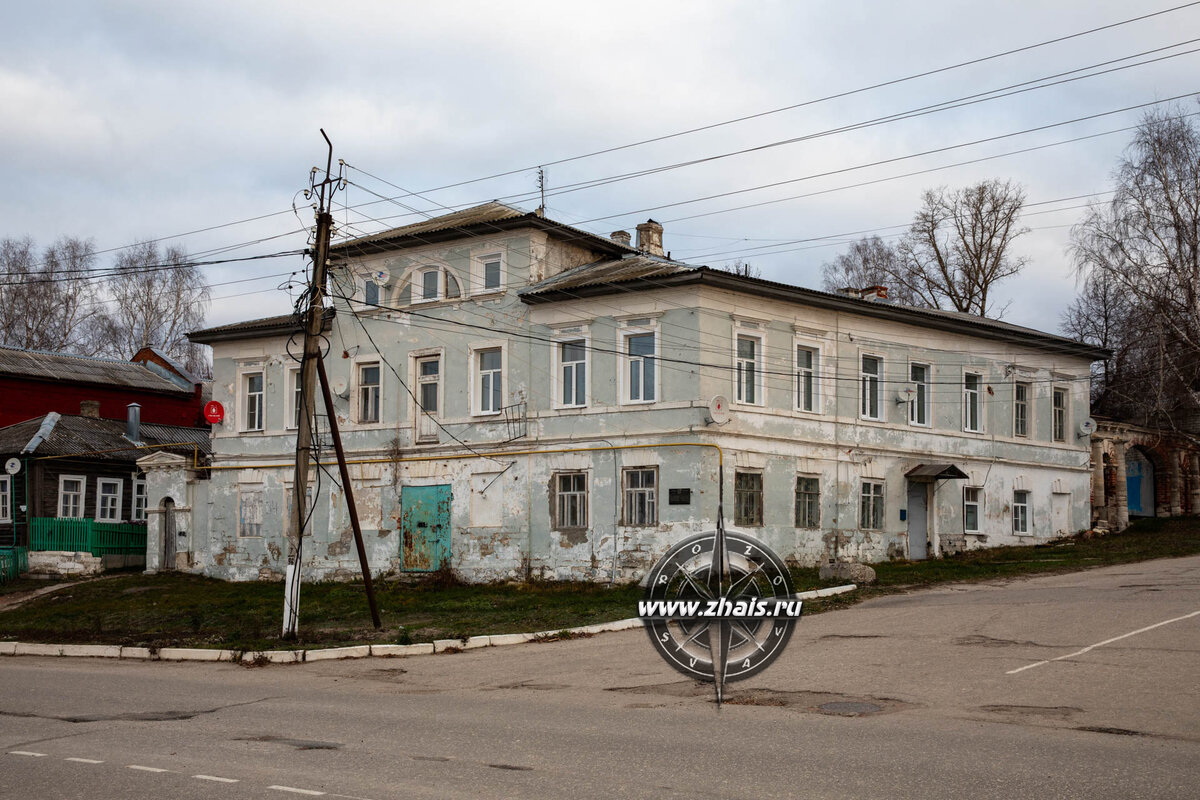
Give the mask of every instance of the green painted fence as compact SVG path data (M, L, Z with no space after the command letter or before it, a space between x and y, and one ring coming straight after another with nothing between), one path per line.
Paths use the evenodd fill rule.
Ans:
M14 547L0 547L0 583L4 583L15 579L24 572L28 571L27 549Z
M90 552L93 556L112 555L144 555L146 551L146 525L100 523L90 519L34 518L31 523L29 551L53 551Z

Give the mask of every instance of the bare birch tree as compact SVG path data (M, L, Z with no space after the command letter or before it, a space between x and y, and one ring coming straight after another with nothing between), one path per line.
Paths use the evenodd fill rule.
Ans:
M1200 410L1195 391L1200 388L1200 126L1177 107L1147 112L1114 172L1115 194L1107 204L1092 206L1072 232L1072 250L1076 269L1086 285L1101 282L1122 296L1122 327L1127 338L1138 344L1137 357L1115 365L1108 387L1117 390L1135 405L1131 417L1154 425L1173 426Z
M878 236L868 236L853 242L847 251L836 256L833 261L825 263L822 268L822 290L829 292L837 292L844 288L862 289L869 286L882 285L889 287L889 299L907 305L919 305L918 297L895 277L903 271L903 265L898 249Z
M105 288L112 302L107 320L108 350L115 357L130 358L142 347L154 345L195 373L202 375L208 371L206 350L186 339L186 332L202 327L211 293L198 267L190 263L184 250L172 246L161 252L156 243L146 242L125 250L118 256Z
M0 243L0 343L19 348L94 355L102 349L101 321L104 309L99 299L94 273L96 258L92 241L62 237L39 252L31 238L19 239L5 238Z

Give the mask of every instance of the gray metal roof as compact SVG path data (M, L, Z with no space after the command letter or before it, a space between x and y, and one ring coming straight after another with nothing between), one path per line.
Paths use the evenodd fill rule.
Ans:
M0 454L40 457L49 456L75 456L92 460L105 460L131 463L158 448L190 456L195 445L202 457L211 454L210 429L145 423L140 424L139 439L146 446L185 443L181 446L159 448L148 447L138 448L125 438L126 422L121 420L100 419L75 415L61 415L52 413L0 429Z
M87 383L132 388L160 392L191 394L192 389L184 389L175 383L151 371L140 363L114 359L48 352L0 346L0 374L22 377L37 380L70 383Z
M301 332L304 324L293 314L282 315L239 322L194 331L187 334L190 341L201 343L209 343L217 341L245 339L279 335L288 335ZM323 330L329 330L336 312L332 309L326 309Z
M540 213L527 211L495 201L369 235L337 243L331 247L331 253L342 257L424 244L486 234L494 234L529 226L544 231L561 239L577 242L583 247L614 255L637 252L634 248L608 238L545 217Z
M694 271L700 268L667 259L643 254L634 254L618 259L592 263L566 270L518 292L521 295L570 289L636 279L646 279Z

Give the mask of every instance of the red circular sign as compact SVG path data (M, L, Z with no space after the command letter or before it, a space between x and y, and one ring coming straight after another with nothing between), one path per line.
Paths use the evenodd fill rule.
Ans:
M223 421L224 415L224 410L222 405L216 401L210 401L205 406L203 411L205 419L212 424L219 424Z

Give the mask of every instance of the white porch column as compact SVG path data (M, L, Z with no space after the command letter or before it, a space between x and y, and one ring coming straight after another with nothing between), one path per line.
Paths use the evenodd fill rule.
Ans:
M1116 511L1116 518L1114 522L1114 530L1119 531L1128 527L1129 523L1127 488L1126 451L1127 440L1113 439L1113 456L1116 468L1116 485L1115 489Z
M1103 457L1104 441L1094 434L1091 441L1092 479L1092 522L1107 518L1104 478L1104 464Z

